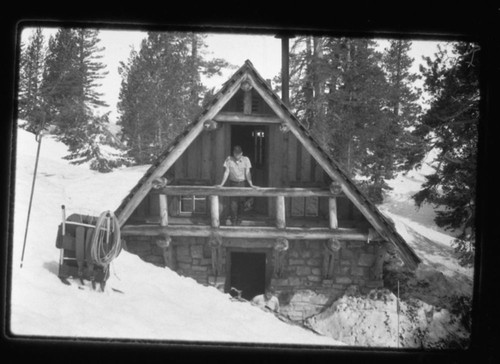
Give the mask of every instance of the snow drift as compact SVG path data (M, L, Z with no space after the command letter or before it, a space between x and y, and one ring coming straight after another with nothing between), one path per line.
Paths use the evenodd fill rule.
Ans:
M50 136L43 137L23 268L19 267L37 144L33 135L19 128L17 138L13 240L10 329L14 335L47 337L140 339L192 342L215 342L336 346L340 345L385 346L397 347L398 343L396 293L395 282L401 283L399 319L399 345L403 347L437 346L440 341L456 337L466 339L468 334L455 315L451 313L453 297L472 295L472 270L458 266L451 244L453 238L434 226L433 211L428 205L417 211L409 196L418 190L424 171L401 175L390 183L394 189L380 208L383 213L394 221L397 230L415 250L424 262L416 272L408 273L395 261L387 266L386 289L374 291L367 295L347 294L317 314L325 300L312 294L296 298L298 305L310 300L315 306L306 324L323 335L282 322L272 315L246 303L231 301L230 296L210 287L205 287L168 269L153 266L123 251L111 266L111 274L104 293L78 289L76 285L66 286L57 279L59 251L55 246L57 227L61 221L61 205L66 205L67 215L75 213L97 216L103 211L115 209L123 198L142 176L149 166L123 168L104 174L89 170L85 165L76 166L61 158L67 154L67 148Z
M111 265L111 274L104 292L78 289L76 285L66 286L57 278L59 251L55 246L57 227L61 221L61 204L66 206L67 214L76 213L98 216L103 211L116 209L121 200L143 175L149 166L124 168L105 174L89 170L85 165L76 166L61 158L67 154L67 148L50 136L43 137L23 267L19 268L37 145L33 134L18 128L16 157L15 198L13 241L10 330L16 336L150 340L160 340L188 342L213 342L335 346L344 344L331 338L319 335L300 327L284 323L271 314L247 303L230 301L230 296L212 287L201 286L192 279L180 276L170 270L151 265L124 251Z

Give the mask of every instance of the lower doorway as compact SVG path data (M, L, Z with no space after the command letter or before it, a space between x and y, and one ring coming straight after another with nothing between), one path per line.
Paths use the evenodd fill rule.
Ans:
M230 285L229 289L234 288L242 292L241 297L245 299L250 300L257 295L263 293L265 288L266 274L266 253L232 252L230 254Z

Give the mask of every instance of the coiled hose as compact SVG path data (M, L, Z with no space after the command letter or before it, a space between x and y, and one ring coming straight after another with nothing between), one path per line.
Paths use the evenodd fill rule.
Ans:
M120 254L122 246L121 245L120 226L118 220L112 211L105 211L98 217L95 230L92 239L91 249L90 252L92 261L100 266L107 267L111 262L114 259Z

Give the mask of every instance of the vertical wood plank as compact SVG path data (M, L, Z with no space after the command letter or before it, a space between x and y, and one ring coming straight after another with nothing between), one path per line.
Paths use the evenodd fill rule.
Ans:
M217 159L216 137L218 131L219 130L215 130L215 131L210 132L210 146L211 166L210 175L212 183L213 184L217 184L221 182L218 179L217 171L216 169L219 162Z
M311 181L310 177L311 173L311 156L300 143L301 157L301 181L306 182L307 182Z
M295 171L295 180L299 182L302 181L302 161L303 149L301 143L297 141L296 144L296 153L295 166L296 164Z
M296 173L297 143L297 139L292 135L290 135L288 141L288 149L287 147L288 153L288 183L295 181L296 181Z
M276 197L276 227L279 229L284 229L286 226L285 201L285 197L282 195Z
M201 136L200 160L202 161L201 166L201 178L204 180L211 180L211 171L213 162L210 157L211 155L211 151L210 138L212 133L208 132L204 132Z
M215 144L213 145L214 153L213 163L215 164L215 177L216 183L220 183L222 179L223 171L223 165L225 158L225 149L224 142L225 142L224 138L226 130L225 129L229 127L225 125L219 129L215 131Z
M338 227L337 208L337 202L335 197L330 197L329 200L329 224L331 229L337 229Z
M279 141L278 140L275 126L269 126L268 129L266 139L266 148L267 154L265 158L267 162L266 171L268 186L277 186L278 183L281 176L281 170L279 162L279 157L276 153L280 150L278 146ZM272 212L274 211L274 199L268 199L267 208L267 212L268 216L272 216Z
M219 211L219 196L215 195L213 195L209 197L210 204L211 218L211 226L217 228L220 226Z
M188 155L188 164L187 162L188 169L187 174L187 178L197 180L199 180L201 176L201 159L199 158L200 152L200 137L198 136L192 143L188 148L186 152Z
M252 112L252 94L251 90L247 90L249 91L244 91L243 106L243 113L246 114L251 114Z
M313 156L308 153L310 160L310 172L309 181L314 182L316 182L316 169L318 165L317 164Z
M280 147L282 152L281 156L282 160L281 183L279 186L289 186L289 162L288 157L289 139L290 133L286 133L278 132L276 127L276 133L281 143L277 145ZM277 156L280 154L276 154Z
M160 225L163 226L168 226L168 209L167 196L164 194L159 194L159 203L160 221Z

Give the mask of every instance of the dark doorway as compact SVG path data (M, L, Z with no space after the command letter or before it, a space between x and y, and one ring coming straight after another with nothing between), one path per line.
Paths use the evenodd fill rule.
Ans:
M252 180L254 184L260 187L268 187L268 170L267 166L268 160L267 151L268 129L266 125L231 125L231 150L236 145L241 145L244 155L250 159L252 166L251 172L252 176ZM252 204L247 204L250 214L253 212L259 214L263 214L267 215L268 211L267 198L263 197L253 198Z
M231 252L230 285L236 289L242 291L242 297L248 300L250 300L257 295L263 293L265 288L266 260L266 253Z

